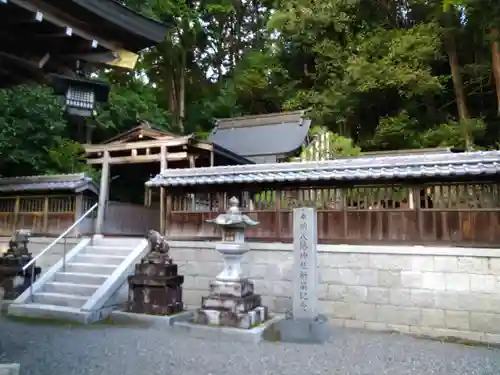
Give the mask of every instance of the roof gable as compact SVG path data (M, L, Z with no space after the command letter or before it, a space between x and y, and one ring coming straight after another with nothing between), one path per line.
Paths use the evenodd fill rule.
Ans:
M298 150L304 143L311 125L311 121L304 116L304 111L295 111L260 115L248 116L225 119L220 119L216 121L216 126L210 135L208 140L221 146L235 153L249 158L263 156L278 156L291 154Z
M112 137L102 142L102 144L119 143L128 143L137 141L154 140L169 138L176 138L179 136L169 132L165 131L155 128L146 122L142 122L137 126L129 130Z

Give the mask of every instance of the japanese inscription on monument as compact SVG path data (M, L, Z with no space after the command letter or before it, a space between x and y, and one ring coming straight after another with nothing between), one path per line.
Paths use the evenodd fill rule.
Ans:
M309 319L314 319L317 315L317 286L318 282L316 250L317 248L317 236L316 211L314 208L305 207L294 209L294 281L293 304L293 317L296 319L304 318Z

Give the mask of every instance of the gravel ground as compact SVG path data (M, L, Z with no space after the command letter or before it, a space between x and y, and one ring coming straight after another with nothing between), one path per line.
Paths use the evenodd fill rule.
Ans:
M500 375L500 350L481 347L467 347L462 345L417 339L403 335L378 333L347 329L335 329L329 343L322 345L301 345L274 343L248 344L225 342L213 342L192 338L180 333L150 328L103 325L88 327L75 327L15 322L0 318L0 363L21 362L21 375L152 375L156 374L167 375L311 375L315 374L382 375L431 374L454 375Z

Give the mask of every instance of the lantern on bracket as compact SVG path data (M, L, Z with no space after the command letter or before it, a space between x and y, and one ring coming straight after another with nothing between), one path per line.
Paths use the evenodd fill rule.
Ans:
M52 82L54 90L57 95L65 96L65 109L67 114L71 116L87 118L93 115L97 103L107 102L109 97L110 85L106 82L94 80L91 80L79 77L73 77L58 75L52 75Z

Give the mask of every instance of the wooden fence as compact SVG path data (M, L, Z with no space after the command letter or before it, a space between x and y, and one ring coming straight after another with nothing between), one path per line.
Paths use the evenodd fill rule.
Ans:
M318 236L320 243L345 244L395 244L399 243L429 245L488 246L500 246L500 187L495 183L460 184L455 183L415 186L387 185L324 189L305 188L292 190L247 191L238 193L242 208L247 215L261 223L247 231L246 237L251 241L291 242L293 234L292 211L295 206L313 206L317 209ZM225 192L196 194L194 199L206 201L206 205L192 205L193 194L172 195L167 200L167 236L177 239L212 238L220 236L211 224L207 224L205 220L212 219L226 208L227 200L232 194Z
M63 195L56 195L52 196L28 196L6 197L0 197L0 235L10 235L17 229L30 229L32 233L55 234L59 234L70 226L74 222L75 216L75 196Z
M34 235L53 236L59 235L71 226L78 218L95 204L97 199L80 196L61 195L53 196L32 196L0 197L0 236L11 236L16 229L29 229ZM103 231L107 235L145 235L149 229L159 230L160 216L159 209L132 204L110 201L107 206ZM89 235L94 233L97 210L82 221L70 236Z

